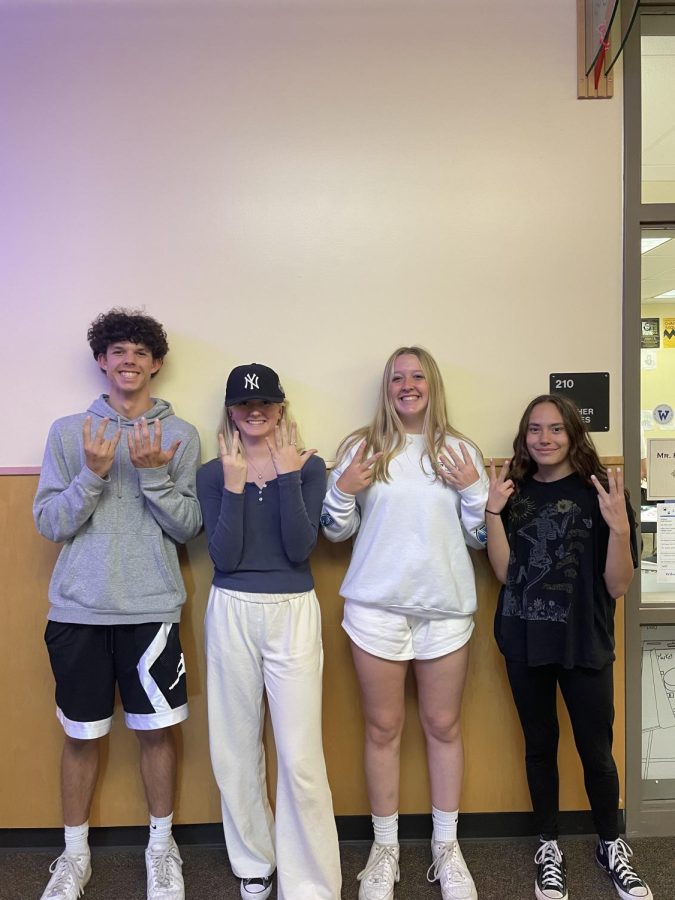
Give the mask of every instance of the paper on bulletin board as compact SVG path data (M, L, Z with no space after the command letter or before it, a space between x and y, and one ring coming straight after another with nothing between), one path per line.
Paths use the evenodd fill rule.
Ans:
M657 512L658 555L657 560L657 584L675 584L675 503L657 503Z
M641 370L655 370L657 366L658 357L656 349L641 349Z
M647 459L647 496L649 500L675 500L675 440L670 438L649 438L647 442L648 446Z

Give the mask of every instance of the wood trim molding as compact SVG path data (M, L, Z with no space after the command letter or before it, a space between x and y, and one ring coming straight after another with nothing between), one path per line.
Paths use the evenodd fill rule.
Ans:
M40 466L27 466L25 467L0 467L0 476L25 475L39 475L41 470ZM602 464L609 466L624 465L624 460L623 456L612 456L610 457L601 457ZM495 464L499 469L509 457L494 457ZM326 460L327 470L334 468L336 460ZM492 457L484 457L488 460Z

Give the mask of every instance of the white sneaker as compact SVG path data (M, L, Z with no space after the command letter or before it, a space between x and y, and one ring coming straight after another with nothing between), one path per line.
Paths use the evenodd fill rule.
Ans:
M241 897L245 900L267 900L272 890L272 876L260 876L262 877L245 878L241 879L240 890Z
M394 894L394 884L398 882L400 878L399 861L400 849L398 844L386 845L373 842L366 867L357 876L357 880L361 881L358 896L359 900L393 900Z
M90 879L91 871L90 855L86 854L74 856L65 852L52 862L49 871L53 874L40 900L77 900L84 892L84 888Z
M440 881L442 900L477 900L477 893L475 885L462 854L457 841L437 842L432 839L431 844L432 857L433 861L427 872L427 880L431 882Z
M182 860L175 841L172 836L168 847L164 850L158 850L148 846L145 852L145 858L147 874L147 900L184 900L185 895L182 871Z

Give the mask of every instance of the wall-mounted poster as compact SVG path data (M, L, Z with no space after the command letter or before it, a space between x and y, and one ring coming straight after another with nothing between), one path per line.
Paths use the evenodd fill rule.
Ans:
M675 317L665 317L661 320L662 322L663 348L671 348L675 349Z
M641 349L656 349L660 347L659 318L656 317L641 318Z
M648 625L641 628L643 638L642 645L642 774L645 799L672 799L675 795L675 627L671 625Z

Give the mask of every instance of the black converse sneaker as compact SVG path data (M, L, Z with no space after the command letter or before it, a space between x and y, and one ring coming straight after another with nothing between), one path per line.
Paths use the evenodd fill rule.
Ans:
M546 840L542 839L534 860L537 865L537 874L535 882L535 895L538 900L568 900L568 895L566 877L566 868L564 856L559 848L556 840Z
M596 850L596 861L609 875L619 896L624 900L653 900L653 895L645 881L639 877L628 860L632 855L632 849L620 838L614 841L599 840Z

